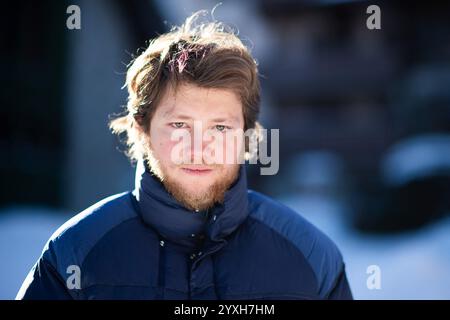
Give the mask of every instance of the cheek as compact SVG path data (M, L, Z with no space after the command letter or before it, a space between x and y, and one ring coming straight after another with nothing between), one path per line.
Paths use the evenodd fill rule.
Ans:
M164 130L159 131L155 130L151 132L151 138L150 138L152 149L156 157L157 158L167 164L171 163L171 154L173 149L177 142L170 139L170 133L165 132Z
M223 151L225 155L226 153L226 159L228 164L233 164L233 165L238 163L240 154L243 150L244 145L243 141L243 137L227 140L226 141L223 146ZM232 163L228 163L231 158Z

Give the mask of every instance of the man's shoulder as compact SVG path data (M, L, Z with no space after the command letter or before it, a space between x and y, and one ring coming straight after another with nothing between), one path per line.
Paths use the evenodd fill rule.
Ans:
M59 271L64 270L68 263L80 265L86 256L99 240L111 230L125 222L138 217L132 201L132 192L124 192L103 199L87 208L70 219L55 231L48 241L43 250L43 258L49 262Z
M278 201L264 194L251 190L248 191L249 205L249 214L250 218L256 220L293 244L305 258L308 262L316 276L318 282L320 293L324 295L331 289L344 268L343 258L339 250L333 241L315 226L308 221L299 213Z

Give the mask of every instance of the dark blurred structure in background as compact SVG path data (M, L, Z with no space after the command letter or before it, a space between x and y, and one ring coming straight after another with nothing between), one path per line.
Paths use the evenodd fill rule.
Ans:
M442 154L447 153L447 161L436 176L410 177L410 181L394 186L386 184L381 177L381 164L390 146L412 136L434 133L448 134L450 129L450 23L448 19L450 4L445 2L421 3L395 1L377 2L382 8L382 31L367 30L364 12L370 2L354 1L340 3L333 1L267 1L261 7L265 18L277 35L277 41L271 61L264 64L263 69L269 76L265 83L272 94L276 119L270 126L280 127L282 159L288 159L294 154L316 149L323 149L334 152L344 159L349 174L348 181L353 198L348 199L353 203L355 226L367 231L392 231L418 227L450 210L448 203L450 196L448 177L450 166L448 155L450 148L448 141L439 145ZM289 187L280 181L288 181L275 176L271 179L279 186L280 193L288 191ZM423 161L420 155L409 155L403 163ZM286 166L281 165L281 176L290 177Z
M115 139L107 132L108 115L120 111L119 105L126 103L126 96L120 88L123 84L126 65L131 59L130 53L135 52L157 33L166 30L152 1L110 1L78 3L87 10L82 10L82 30L67 30L66 25L66 8L73 2L65 1L20 1L9 3L0 22L2 32L1 51L4 74L1 97L1 117L6 120L1 127L1 169L0 201L2 205L29 203L36 203L79 210L89 202L128 186L121 177L112 175L120 162L124 168L126 158L115 157ZM104 161L111 155L110 161Z
M450 37L449 2L424 2L380 1L382 30L368 30L366 25L368 1L225 0L213 16L238 29L244 42L250 46L260 65L263 86L262 123L266 128L280 128L280 172L273 176L260 176L256 167L249 167L250 187L276 197L307 195L335 195L345 203L344 217L361 232L383 233L416 230L444 217L450 210ZM211 10L217 3L213 1L82 0L78 1L12 1L2 8L0 52L2 68L0 146L0 208L22 205L49 207L75 213L106 196L132 188L134 172L115 137L108 130L109 115L120 112L126 101L126 91L120 89L125 80L126 64L150 38L181 22L192 12L201 9ZM72 3L81 7L81 30L68 30L66 9Z
M66 30L55 27L64 23L65 17L58 12L65 12L64 2L46 3L17 1L9 3L2 11L2 17L0 21L1 39L0 43L2 72L1 99L0 116L3 120L0 129L0 171L1 179L0 200L2 205L21 203L42 203L54 206L62 205L62 183L63 158L66 147L66 133L64 119L64 77L66 73Z

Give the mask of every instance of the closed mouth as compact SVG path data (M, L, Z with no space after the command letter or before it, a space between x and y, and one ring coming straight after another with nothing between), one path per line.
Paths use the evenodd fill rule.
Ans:
M198 175L202 175L207 174L213 171L211 170L213 169L205 168L182 168L183 171L189 174Z

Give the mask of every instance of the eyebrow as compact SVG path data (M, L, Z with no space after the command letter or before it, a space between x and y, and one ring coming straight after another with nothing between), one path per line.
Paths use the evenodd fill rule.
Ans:
M184 120L188 120L193 119L190 116L181 114L172 114L172 112L167 112L163 115L165 118L169 118L170 117L179 119Z
M236 122L238 122L238 118L234 116L227 117L225 117L215 118L210 121L215 122L222 122L231 121L229 120Z
M229 115L231 116L227 117L218 117L210 120L213 122L223 122L230 121L239 122L239 121L238 117ZM174 118L176 118L182 120L192 120L193 118L191 116L183 114L175 114L173 115L169 112L168 112L163 115L166 117L166 118L171 116Z

